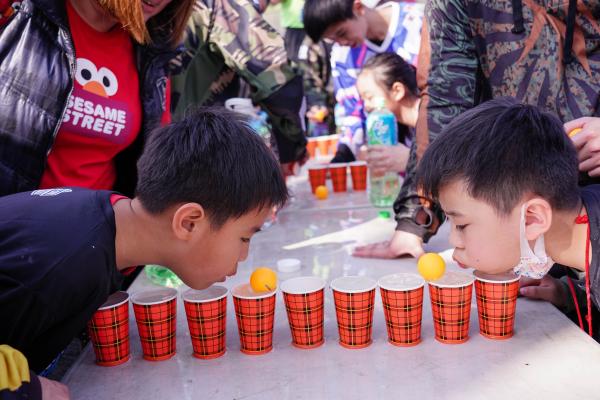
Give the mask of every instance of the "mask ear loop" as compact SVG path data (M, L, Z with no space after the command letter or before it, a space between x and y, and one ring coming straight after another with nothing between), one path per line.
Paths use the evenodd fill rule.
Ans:
M526 257L531 257L531 258L535 257L535 253L534 253L529 245L529 243L526 238L525 229L525 205L523 205L521 209L520 224L519 228L520 242L521 258ZM536 244L536 249L539 242L539 240Z

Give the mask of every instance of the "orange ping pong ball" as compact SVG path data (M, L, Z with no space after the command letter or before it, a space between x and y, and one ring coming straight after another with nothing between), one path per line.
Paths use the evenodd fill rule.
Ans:
M315 190L315 195L317 199L322 200L326 199L328 196L328 191L327 187L323 185L319 185Z
M439 254L435 253L426 253L420 257L417 263L417 267L418 271L423 278L428 281L440 279L444 275L445 269L445 262Z
M252 288L255 292L266 292L271 291L276 289L277 285L277 274L272 269L265 267L260 267L255 269L250 278L250 284Z
M581 128L576 128L572 130L568 133L568 136L571 138L581 131L583 129Z

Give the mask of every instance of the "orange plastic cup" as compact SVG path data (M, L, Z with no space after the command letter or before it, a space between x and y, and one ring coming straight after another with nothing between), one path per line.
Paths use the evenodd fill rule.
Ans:
M353 189L355 191L365 191L367 188L367 163L364 161L356 161L349 164L351 174Z
M399 346L414 346L421 342L422 311L423 305L423 296L425 280L418 275L409 273L398 273L382 277L378 282L380 289L384 311L389 342L394 345Z
M330 140L328 136L321 136L315 138L317 144L318 154L320 157L324 157L328 155L329 153Z
M507 339L513 336L514 330L515 313L519 288L519 277L512 273L497 275L486 274L475 270L474 274L480 332L482 336L492 339Z
M329 149L329 154L335 155L335 154L337 151L338 143L339 139L339 135L338 134L334 134L329 136L330 141L328 151Z
M333 186L333 192L347 192L347 164L343 163L333 163L329 165L329 170Z
M372 342L372 337L373 315L375 299L375 293L377 284L375 280L365 277L353 276L351 277L342 277L335 279L331 282L336 310L336 314L339 334L339 343L344 347L354 349L368 347Z
M307 276L290 279L285 281L281 285L281 290L283 293L285 305L292 337L292 344L297 347L306 349L318 347L324 343L324 288L326 283L323 279L312 276Z
M228 290L224 287L215 285L203 290L195 290L191 289L185 292L182 296L188 323L193 349L193 356L202 359L210 359L222 356L226 350L226 321L227 299Z
M272 291L265 293L257 293L253 291L249 283L236 286L232 291L241 345L241 351L246 354L253 355L258 355L267 353L271 351L273 347L273 332L276 298L276 291Z
M322 185L326 185L326 182L328 166L326 165L315 165L308 168L309 181L311 186L312 193L314 194L317 187Z
M96 357L96 364L103 366L115 366L123 363L130 359L129 321L129 293L120 291L112 294L100 308L96 311L87 325L89 336L91 340Z
M468 338L470 320L471 302L473 282L473 277L460 272L448 271L443 277L435 281L429 281L429 287L431 303L435 332L435 338L442 343L453 344L466 342Z
M306 148L310 158L313 159L314 159L316 155L317 143L317 138L307 138L307 143Z
M133 295L132 300L135 315L143 353L143 358L150 361L158 361L168 359L174 356L176 351L176 320L177 290L169 288L140 292Z

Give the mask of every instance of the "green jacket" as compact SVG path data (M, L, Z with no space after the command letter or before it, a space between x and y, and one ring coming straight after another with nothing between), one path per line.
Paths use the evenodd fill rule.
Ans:
M238 97L237 93L231 95L231 87L237 84L239 76L251 86L251 97L255 104L260 105L269 115L282 164L304 158L306 141L304 133L304 98L302 78L289 64L282 37L267 23L248 0L197 0L184 39L185 51L171 62L172 82L172 112L175 119L181 118L188 107L195 105L208 105L220 103L225 92L232 97Z

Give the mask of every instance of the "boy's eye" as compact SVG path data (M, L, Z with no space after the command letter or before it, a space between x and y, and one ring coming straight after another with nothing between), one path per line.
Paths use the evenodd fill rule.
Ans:
M463 225L458 225L454 226L456 227L456 230L461 231L463 231L466 227L469 224L465 224Z
M248 243L250 242L250 238L241 238L241 241L244 243Z

